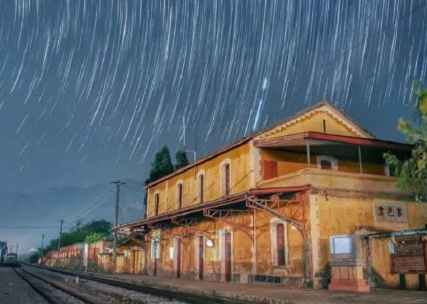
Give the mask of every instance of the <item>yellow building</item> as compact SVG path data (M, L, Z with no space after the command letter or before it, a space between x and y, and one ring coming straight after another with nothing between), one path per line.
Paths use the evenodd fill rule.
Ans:
M410 154L411 146L397 143L379 140L328 102L324 101L221 149L148 185L147 218L115 227L123 234L139 232L145 236L147 257L146 270L149 275L247 283L256 282L267 282L293 286L310 286L319 287L325 284L329 275L330 237L334 235L360 234L366 236L381 232L422 229L427 222L427 205L414 202L410 194L398 190L383 159L383 153L391 151L402 158ZM364 238L364 268L368 269L374 283L395 286L399 283L399 276L390 274L390 260L388 240ZM387 207L399 212L399 216L386 216L378 210ZM407 286L415 286L418 278L416 274L407 276Z

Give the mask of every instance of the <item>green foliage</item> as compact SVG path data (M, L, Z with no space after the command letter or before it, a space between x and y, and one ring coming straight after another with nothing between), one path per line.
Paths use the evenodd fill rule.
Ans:
M73 227L70 232L66 232L62 234L61 241L61 247L83 242L87 239L88 236L98 235L102 235L102 238L106 238L111 235L112 223L105 220L99 220L97 221L92 221L86 224L81 226L77 229ZM52 239L44 251L46 252L50 250L57 250L58 246L59 239L58 238Z
M152 182L162 177L174 172L174 167L171 161L170 153L168 148L166 145L162 145L164 146L156 153L153 161L151 164L151 168L149 176L149 180Z
M400 160L394 155L387 153L384 155L386 162L395 172L397 186L401 189L416 194L416 200L427 202L427 89L418 89L415 93L417 100L416 108L418 116L417 125L400 118L398 127L400 131L406 135L408 143L409 142L415 145L409 158L405 160Z
M175 170L177 170L183 167L184 167L189 164L189 162L185 150L178 150L175 155L176 161Z
M39 258L41 257L41 253L39 251L31 253L28 259L29 263L30 263L34 264L38 262Z
M84 242L88 244L90 244L101 240L106 236L102 233L95 233L90 235L89 235L85 238Z

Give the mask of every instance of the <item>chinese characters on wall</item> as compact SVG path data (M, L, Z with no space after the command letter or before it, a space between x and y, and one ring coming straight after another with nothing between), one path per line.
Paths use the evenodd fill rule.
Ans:
M375 219L377 221L396 222L400 222L403 223L407 222L405 204L401 203L376 202L374 205L374 209Z

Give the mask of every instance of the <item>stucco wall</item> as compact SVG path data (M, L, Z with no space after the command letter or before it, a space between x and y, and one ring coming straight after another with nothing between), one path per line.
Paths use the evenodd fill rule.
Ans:
M319 267L316 271L322 271L329 263L330 252L329 237L335 235L350 234L354 234L356 230L361 228L376 231L395 231L404 230L423 229L427 221L427 204L374 197L361 197L321 195L312 195L318 206L317 216L318 214L319 242L318 246L319 252L315 256ZM383 240L371 240L371 261L374 271L378 274L385 285L397 287L399 279L397 275L391 275L389 255L388 242ZM374 215L374 202L396 202L403 203L406 207L407 222L404 223L376 221ZM418 283L416 275L407 275L407 283L409 288L416 288ZM363 253L366 253L365 248L363 248Z
M197 178L198 174L203 172L205 174L204 193L204 202L214 200L223 197L221 181L221 167L228 159L230 162L230 182L231 194L243 192L251 188L252 178L252 171L250 149L249 142L220 155L186 171L176 175L150 188L148 199L148 210L147 217L154 216L154 197L157 192L159 193L159 214L176 210L178 198L177 193L177 186L179 182L183 182L183 208L198 204L198 182Z

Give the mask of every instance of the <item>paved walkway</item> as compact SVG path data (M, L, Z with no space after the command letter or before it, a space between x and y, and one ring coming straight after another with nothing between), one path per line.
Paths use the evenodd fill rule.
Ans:
M120 274L113 275L107 274L90 273L91 274L110 278L114 278L135 283L159 288L204 295L223 297L255 303L290 304L320 304L324 303L333 304L342 304L347 303L351 304L382 303L394 304L403 303L427 303L427 291L407 291L388 289L375 289L368 293L338 292L334 292L326 290L317 290L306 288L302 289L296 288L287 288L279 286L263 285L252 284L244 285L237 283L227 283L165 278L138 275Z

